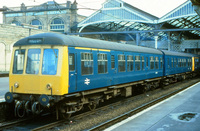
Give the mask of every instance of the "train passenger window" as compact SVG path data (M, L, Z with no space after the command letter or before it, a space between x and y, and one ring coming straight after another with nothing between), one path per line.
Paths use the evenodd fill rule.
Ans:
M163 66L163 60L161 56L160 58L160 67L162 70Z
M148 67L149 66L148 57L146 57L146 67Z
M178 62L178 67L181 67L181 59L179 57Z
M140 70L140 56L135 56L135 69L136 71Z
M68 57L69 61L69 71L74 71L75 69L75 59L74 54L69 54L69 59Z
M115 59L114 55L111 55L111 68L114 69L115 67Z
M98 54L98 72L99 74L103 74L104 72L104 74L108 72L108 71L107 67L108 68L107 64L108 66L107 54Z
M13 69L13 74L22 74L23 73L24 65L25 51L26 50L23 49L19 50L15 50L14 58Z
M133 56L129 55L127 57L127 70L129 71L133 71Z
M146 69L144 68L144 64L145 60L144 62L144 56L141 57L142 61L142 70Z
M93 54L91 53L81 53L81 74L84 75L88 75L93 74Z
M27 58L26 69L26 73L29 74L38 74L39 72L40 58L41 53L41 49L29 49L28 52Z
M173 63L174 65L173 58L171 58L171 59L171 65L172 69L174 66Z
M125 55L118 55L118 68L119 72L125 72Z
M58 57L58 49L44 49L43 59L42 68L42 74L45 75L56 75L57 71Z
M150 69L154 69L154 57L152 55L150 58Z
M168 57L167 60L167 67L170 68L170 61Z
M158 57L155 57L155 69L158 69L159 67L159 61Z
M176 64L177 66L177 61L175 57L174 59L174 65L175 69L177 67Z

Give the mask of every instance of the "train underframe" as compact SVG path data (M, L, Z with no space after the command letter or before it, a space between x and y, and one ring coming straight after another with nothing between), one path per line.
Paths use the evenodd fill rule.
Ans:
M29 95L17 94L13 94L13 96L15 107L15 116L18 117L23 117L30 114L32 115L36 115L40 114L46 110L51 111L55 111L56 113L56 117L57 119L61 118L68 119L71 115L72 114L79 111L83 109L84 106L87 106L90 110L94 110L99 104L100 103L115 97L120 96L128 97L134 95L136 91L137 92L144 93L155 89L160 87L161 88L172 83L194 77L198 74L195 72L188 72L179 74L172 75L151 79L144 80L135 82L118 85L107 87L92 90L79 92L77 93L69 94L62 96L58 96L36 95Z

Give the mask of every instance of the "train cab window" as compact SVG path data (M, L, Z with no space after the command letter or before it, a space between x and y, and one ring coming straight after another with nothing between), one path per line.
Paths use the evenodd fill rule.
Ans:
M133 56L129 55L127 57L127 70L130 71L128 72L133 71Z
M140 70L140 56L135 56L135 69L136 71Z
M13 74L22 74L23 73L24 65L25 51L26 50L23 49L19 50L15 50L14 58L13 69Z
M58 57L58 49L44 49L43 59L42 68L42 74L45 75L56 75L57 71Z
M69 71L74 71L75 69L75 59L74 54L69 54L69 59L68 57L69 63Z
M154 57L152 55L150 58L150 69L154 69Z
M118 68L119 72L125 72L125 55L118 55Z
M98 73L100 74L104 74L108 72L108 68L107 64L108 66L107 54L98 54Z
M145 69L144 64L145 60L144 62L144 56L141 57L142 61L142 70L144 70Z
M160 69L164 68L163 67L163 60L161 56L160 58Z
M115 56L113 55L111 55L111 68L114 69L115 67Z
M158 69L159 67L159 61L158 57L155 57L155 69Z
M84 75L88 75L93 74L93 54L91 53L81 53L81 74Z
M41 49L29 49L28 52L27 58L26 69L26 73L29 74L38 74L39 72L40 59L41 53Z

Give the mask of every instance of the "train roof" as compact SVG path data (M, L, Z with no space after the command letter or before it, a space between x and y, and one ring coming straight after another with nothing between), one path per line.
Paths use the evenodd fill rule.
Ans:
M195 55L187 53L177 52L172 51L162 50L165 55L173 56L177 56L190 57L195 56Z
M50 45L54 46L57 45L75 47L86 47L91 48L106 49L111 50L126 51L130 51L142 53L157 54L161 54L162 56L162 52L161 51L156 49L138 46L125 44L115 43L117 42L111 42L100 40L92 39L88 38L84 38L75 36L70 36L62 34L52 33L41 33L43 34L38 34L27 37L22 39L18 41L14 44L14 47L18 46L37 45Z

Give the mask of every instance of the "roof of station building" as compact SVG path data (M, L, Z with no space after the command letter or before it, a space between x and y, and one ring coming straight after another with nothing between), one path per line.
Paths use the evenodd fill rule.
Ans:
M196 12L195 12L193 7L191 1L187 1L181 5L160 18L157 17L152 15L129 4L121 0L107 0L104 4L103 2L102 8L97 11L93 14L78 24L79 30L79 32L84 32L85 28L86 29L102 31L132 31L140 30L138 31L145 30L153 30L157 28L168 29L179 29L196 28L200 28L200 18ZM200 35L200 30L192 30L190 31L184 32L180 35L186 36L184 37L198 39ZM152 39L154 35L153 31L148 33L140 33L141 37ZM160 40L164 40L168 37L166 32L160 31L158 34ZM172 39L178 39L175 37L173 38L173 34L171 35ZM156 27L155 25L160 25Z

